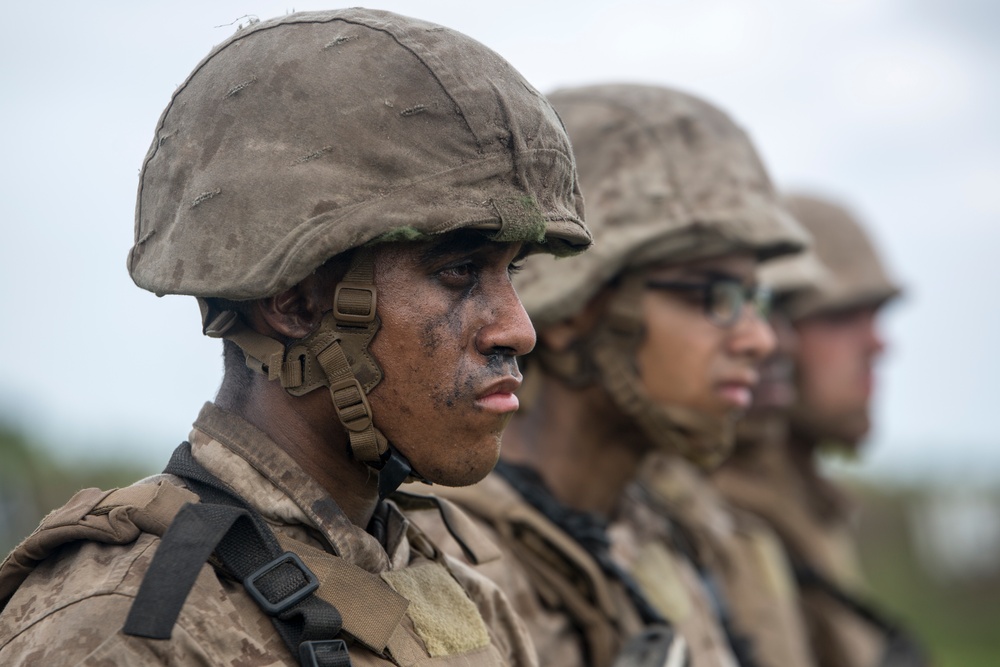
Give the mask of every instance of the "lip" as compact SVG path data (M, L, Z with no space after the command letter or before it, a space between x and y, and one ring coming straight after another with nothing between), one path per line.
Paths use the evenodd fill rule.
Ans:
M753 389L753 405L755 409L782 409L791 407L795 402L797 393L793 378L793 365L790 359L784 356L775 356L763 363L759 369L760 378L758 383Z
M755 373L748 373L743 375L728 378L716 384L716 392L719 397L734 408L742 410L749 410L753 401L753 391L759 381L759 376Z
M520 379L513 376L509 376L491 384L484 389L477 393L475 401L476 406L489 412L504 414L516 411L519 407L519 401L514 392L519 388L522 383Z

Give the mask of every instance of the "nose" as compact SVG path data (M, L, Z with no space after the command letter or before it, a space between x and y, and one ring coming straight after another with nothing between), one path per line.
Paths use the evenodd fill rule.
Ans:
M750 308L745 308L741 317L731 331L730 342L730 349L735 355L749 358L755 363L759 363L768 357L775 351L777 343L775 332L769 323Z
M774 332L776 340L776 352L785 356L792 357L796 354L798 347L798 336L795 329L787 315L780 311L772 311L769 317L769 322Z
M886 350L887 344L879 326L876 312L872 312L870 316L865 319L864 326L864 331L866 347L871 357L875 358L882 355Z
M514 356L520 356L528 353L535 347L536 337L534 328L512 284L507 280L504 285L498 288L493 295L491 308L484 324L477 332L476 341L477 350L484 355L504 354Z

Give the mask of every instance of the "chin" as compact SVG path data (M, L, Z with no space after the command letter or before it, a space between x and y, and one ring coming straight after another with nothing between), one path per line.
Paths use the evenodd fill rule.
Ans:
M410 460L414 469L432 483L450 487L457 487L473 485L485 478L494 468L499 458L500 448L500 436L492 435L468 447L460 449L450 448L424 460ZM452 452L451 456L446 452Z

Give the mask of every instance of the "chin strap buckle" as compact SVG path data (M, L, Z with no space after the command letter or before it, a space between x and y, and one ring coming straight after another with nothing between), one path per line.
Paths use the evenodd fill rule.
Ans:
M378 487L379 499L383 500L398 489L401 484L414 474L412 466L404 456L390 446L388 450L388 454L379 471Z

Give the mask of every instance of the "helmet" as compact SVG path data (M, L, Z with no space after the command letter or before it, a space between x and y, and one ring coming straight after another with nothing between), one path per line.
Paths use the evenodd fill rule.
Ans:
M498 238L530 238L559 255L588 246L567 138L550 106L500 56L458 32L386 12L354 9L290 15L246 27L212 50L174 94L160 121L141 173L136 212L136 241L127 263L137 285L158 294L181 294L242 300L272 296L296 284L327 259L342 252L384 238L409 238L465 228L492 229Z
M160 120L141 172L136 210L135 243L128 256L128 270L138 286L156 293L199 296L205 334L231 339L245 351L248 365L298 395L327 385L356 457L380 469L390 456L388 444L373 423L366 395L381 380L381 371L366 349L378 329L371 253L363 249L380 242L419 239L459 229L477 229L498 241L524 241L536 250L567 256L589 246L568 138L551 106L501 57L468 37L440 26L381 11L353 9L293 14L246 27L212 50L174 94ZM292 287L333 256L359 248L321 328L289 348L248 328L234 312L218 310L216 299L235 301L269 297Z
M819 260L811 248L799 254L784 256L768 262L760 266L758 273L759 281L770 289L776 298L786 300L795 294L805 291L822 288L832 277L830 273Z
M787 313L796 320L812 315L870 305L880 305L901 295L901 288L888 274L878 255L871 239L865 232L857 220L847 209L830 201L803 195L791 195L785 198L787 207L815 238L815 254L826 269L827 279L812 288L796 294L788 302Z
M558 91L548 96L570 134L587 205L588 223L597 241L591 251L573 261L571 271L561 270L560 262L532 260L520 293L526 308L539 325L557 322L580 310L612 277L627 269L662 260L689 261L741 250L752 250L761 260L800 251L809 237L783 208L761 161L745 133L723 111L691 95L665 88L635 85L602 85Z
M681 262L713 257L737 251L751 251L761 260L800 251L809 237L784 210L764 168L745 133L720 110L695 97L667 88L636 85L604 85L559 91L548 96L564 122L573 144L595 244L593 251L567 262L533 257L516 279L520 296L537 329L572 316L614 278L622 275L606 315L585 342L563 354L540 348L534 354L548 371L576 384L600 381L621 410L636 420L650 440L662 448L707 465L717 462L729 448L731 426L678 406L658 406L645 393L633 362L643 335L640 305L642 279L628 270L667 260Z

